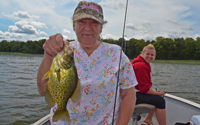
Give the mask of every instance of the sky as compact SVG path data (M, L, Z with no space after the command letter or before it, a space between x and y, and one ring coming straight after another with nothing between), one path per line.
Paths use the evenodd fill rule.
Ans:
M0 41L4 40L11 41L13 40L18 41L24 41L33 40L48 39L52 35L59 33L63 35L64 39L76 40L76 36L72 26L72 18L74 10L80 0L0 0ZM128 0L127 18L126 18L124 35L127 40L132 39L130 38L149 40L155 40L159 36L167 38L185 38L189 37L195 39L200 36L200 6L200 0ZM108 23L104 25L101 35L103 39L116 39L122 38L123 34L124 20L125 16L126 4L127 0L89 0L99 4L102 6L104 14L104 19L108 21Z

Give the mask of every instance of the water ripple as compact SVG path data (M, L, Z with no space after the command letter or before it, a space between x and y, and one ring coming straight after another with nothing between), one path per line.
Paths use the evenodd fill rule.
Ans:
M1 60L0 63L0 120L0 124L5 125L25 125L33 123L44 116L48 114L50 109L45 102L44 97L42 97L38 94L37 87L36 79L37 75L37 71L41 61L42 61L42 57L36 56L29 56L7 55L0 55ZM200 66L198 65L193 66L193 65L172 64L158 63L152 63L152 69L153 75L152 80L153 84L153 88L157 88L161 90L169 91L174 92L181 92L179 93L174 93L174 95L194 101L200 104L200 95L189 93L193 90L192 92L199 92L200 85L198 83L200 80L199 73L200 75Z

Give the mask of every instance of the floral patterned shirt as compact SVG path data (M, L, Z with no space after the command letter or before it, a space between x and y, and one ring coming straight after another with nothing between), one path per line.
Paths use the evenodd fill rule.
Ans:
M81 47L78 41L70 42L70 46L76 48L74 52L74 57L75 63L77 70L78 76L80 80L81 86L81 98L78 103L74 103L69 99L68 103L66 107L70 115L70 121L64 121L52 122L52 116L56 109L56 104L51 110L51 123L55 125L108 125L112 123L113 109L114 111L115 94L117 82L117 75L119 67L120 53L120 49L122 48L117 45L102 42L96 50L89 56L86 53ZM115 117L117 120L119 113L119 107L121 102L120 93L119 89L128 89L137 85L137 81L131 64L129 60L126 55L122 51L122 58L121 62L120 67L119 81L120 85L118 88L116 105L115 110Z

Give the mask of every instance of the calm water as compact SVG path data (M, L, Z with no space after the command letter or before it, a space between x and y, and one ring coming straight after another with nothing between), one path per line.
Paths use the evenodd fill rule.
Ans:
M30 56L8 55L0 55L0 124L5 125L25 125L33 123L42 117L48 114L50 109L45 102L43 97L40 96L37 91L36 78L38 67L43 57L35 56ZM188 99L195 102L200 103L199 89L200 87L200 65L171 64L163 63L152 63L152 68L153 76L152 80L154 85L153 84L153 88L157 88L159 90L163 90L169 92L173 92L172 94Z

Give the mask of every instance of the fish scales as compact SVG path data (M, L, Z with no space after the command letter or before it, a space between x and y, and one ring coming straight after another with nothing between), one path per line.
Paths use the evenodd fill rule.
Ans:
M68 112L66 108L67 103L70 97L74 103L77 103L80 99L81 98L80 91L80 85L73 57L73 48L67 45L66 44L63 51L57 54L53 61L49 71L44 75L43 79L49 78L49 80L48 80L45 92L45 100L47 104L51 107L53 107L57 102L57 107L56 111L53 116L53 121L55 122L59 120L69 121L70 119L69 113Z

